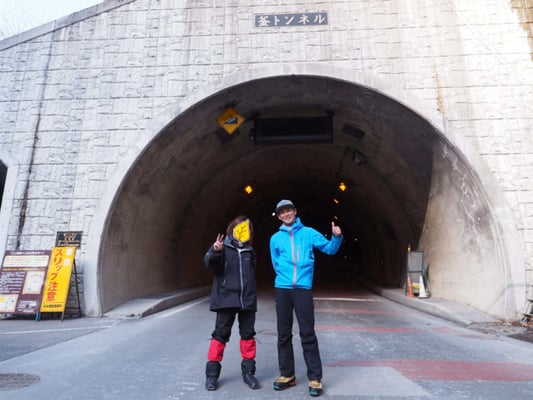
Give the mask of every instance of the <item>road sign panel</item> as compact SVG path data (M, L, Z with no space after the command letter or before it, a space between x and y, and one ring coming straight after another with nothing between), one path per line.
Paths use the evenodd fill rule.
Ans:
M221 126L229 135L233 134L238 127L244 122L244 118L240 115L232 108L227 108L223 114L218 117L217 121Z

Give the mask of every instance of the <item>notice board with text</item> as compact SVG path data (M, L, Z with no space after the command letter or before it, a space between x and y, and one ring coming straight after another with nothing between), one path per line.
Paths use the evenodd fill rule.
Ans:
M44 283L51 252L48 250L24 250L22 251L6 251L3 260L0 270L0 313L15 314L37 314L40 308Z

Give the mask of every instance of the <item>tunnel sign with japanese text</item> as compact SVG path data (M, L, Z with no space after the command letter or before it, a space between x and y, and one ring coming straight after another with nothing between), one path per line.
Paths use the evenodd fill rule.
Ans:
M259 28L278 27L289 26L293 27L298 26L305 26L328 25L328 16L327 12L313 12L309 13L276 14L261 14L255 15L255 27Z

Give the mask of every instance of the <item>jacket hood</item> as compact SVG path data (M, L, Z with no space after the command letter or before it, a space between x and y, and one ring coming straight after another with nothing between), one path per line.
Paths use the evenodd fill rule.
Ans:
M304 226L301 222L299 217L297 217L296 216L295 221L291 226L284 225L286 224L281 224L281 226L279 228L280 231L287 231L288 233L289 229L291 229L295 231L300 229Z
M224 245L237 249L241 249L243 248L250 247L250 242L242 242L235 238L230 234L225 237L224 241Z

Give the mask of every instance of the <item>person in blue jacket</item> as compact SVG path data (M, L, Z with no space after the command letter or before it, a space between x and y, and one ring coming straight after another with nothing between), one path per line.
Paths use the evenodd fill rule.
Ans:
M320 396L323 390L322 381L322 367L317 338L315 331L314 308L312 290L314 271L314 249L329 255L335 255L343 241L341 228L332 222L332 236L330 240L313 228L304 226L297 215L297 210L291 200L280 200L276 207L276 216L282 223L279 229L270 239L270 251L275 277L274 281L278 339L277 344L280 375L273 383L274 390L283 390L296 384L294 355L292 341L293 311L298 321L301 343L309 381L309 392L311 396Z
M216 390L226 343L229 341L233 325L237 317L238 321L240 339L239 346L242 358L241 369L244 382L252 389L261 388L255 376L256 368L256 358L255 321L257 306L256 269L256 254L251 244L253 237L253 225L246 216L240 215L230 222L226 230L226 236L219 234L204 256L204 264L214 272L214 276L210 298L210 310L216 313L215 329L212 333L207 356L206 373L206 389L210 391Z

